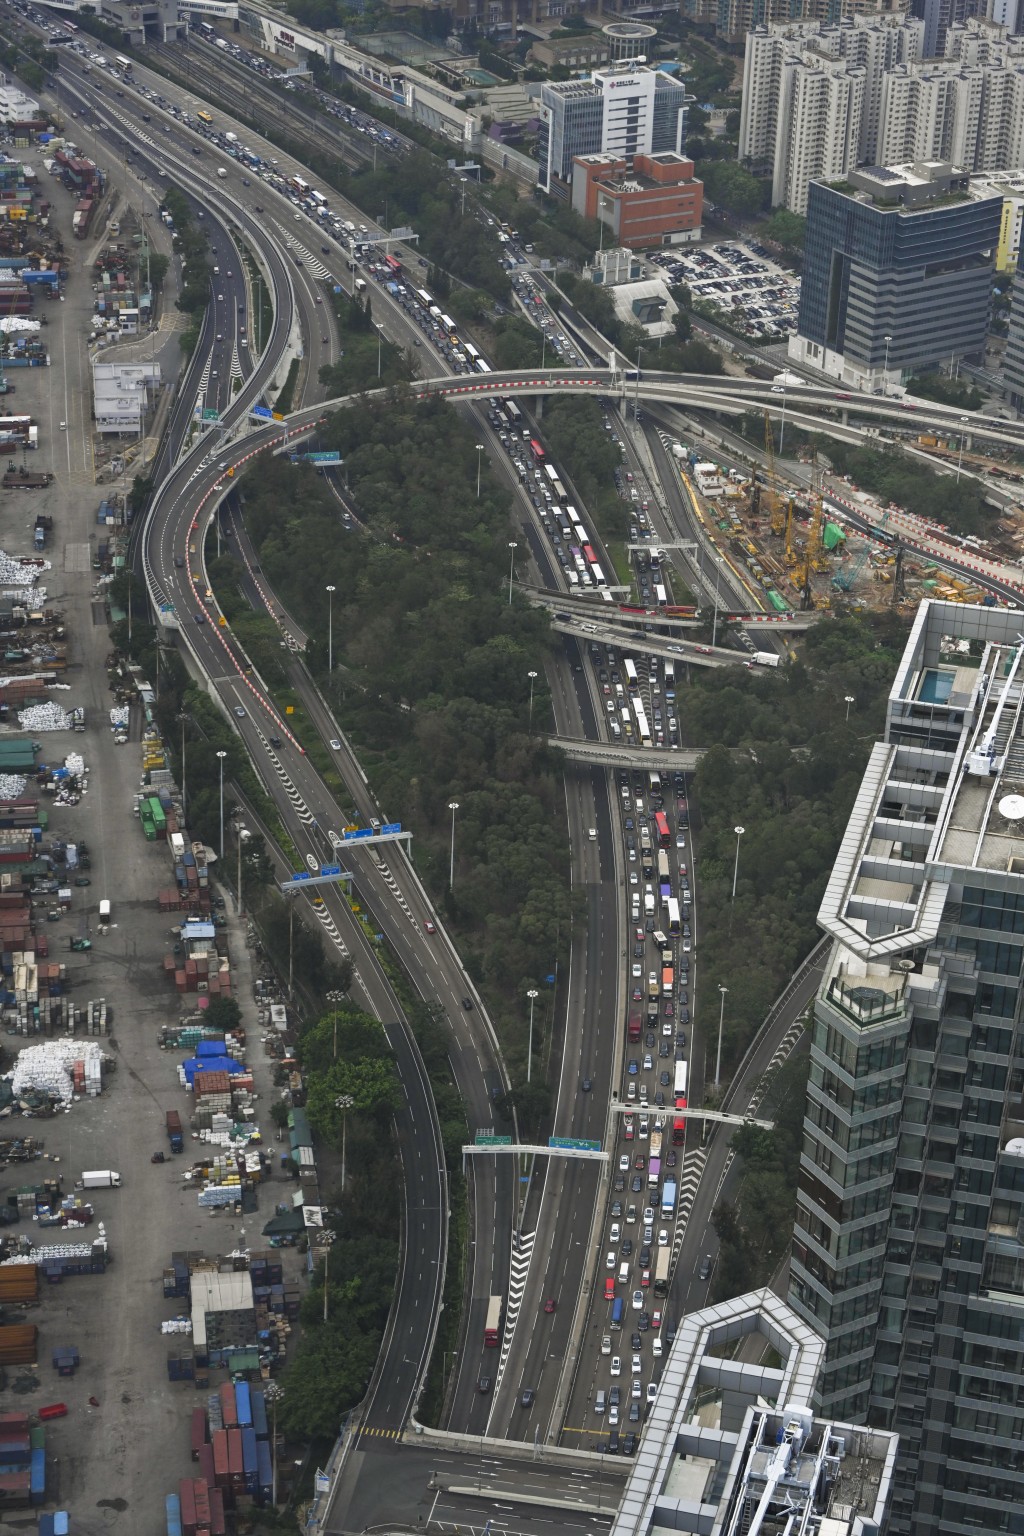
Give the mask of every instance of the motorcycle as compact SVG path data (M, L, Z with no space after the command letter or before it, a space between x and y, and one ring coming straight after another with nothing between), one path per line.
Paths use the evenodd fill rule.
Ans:
M164 1152L158 1151L151 1155L151 1163L156 1164L162 1164L166 1160Z

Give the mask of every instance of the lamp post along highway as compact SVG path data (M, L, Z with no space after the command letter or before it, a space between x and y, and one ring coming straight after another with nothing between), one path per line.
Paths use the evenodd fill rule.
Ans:
M329 601L329 673L333 671L333 595L336 589L335 585L328 584L325 589L328 595Z
M855 701L855 696L849 694L844 696L844 701L846 705L846 721L848 724L851 706Z
M481 493L481 478L482 456L484 449L484 445L480 443L476 443L477 461L476 499L479 500Z
M534 1011L535 1002L539 994L538 989L529 989L526 994L530 1003L529 1028L527 1070L527 1082L529 1083L531 1079Z
M335 1099L335 1107L341 1111L342 1119L341 1177L340 1181L342 1193L344 1192L346 1180L346 1148L347 1114L355 1105L355 1100L352 1095L342 1094Z
M534 701L534 688L538 673L534 670L529 670L528 675L530 683L529 714L529 727L532 732L532 724Z
M518 544L514 541L509 541L510 557L509 583L508 604L511 605L512 601L512 594L514 575L514 563L515 551Z
M738 873L738 864L741 838L745 831L743 826L737 825L734 829L736 837L736 844L734 864L734 871L731 896L731 902L734 903L736 894Z
M962 461L965 436L965 428L969 423L969 418L965 416L960 416L960 436L956 478L956 483L959 483L962 465Z
M219 799L220 821L220 858L223 863L224 856L224 761L227 755L226 751L220 749L216 755L219 761Z
M893 337L890 335L884 335L885 349L885 358L883 370L883 394L888 397L889 391L888 380L887 376L889 355L889 350Z
M455 817L459 807L459 802L452 801L447 805L452 814L451 831L450 869L449 888L453 889L454 877L455 835Z
M729 989L723 985L718 985L721 997L719 1026L718 1031L714 1085L715 1090L718 1090L720 1083L720 1068L721 1062L725 998Z

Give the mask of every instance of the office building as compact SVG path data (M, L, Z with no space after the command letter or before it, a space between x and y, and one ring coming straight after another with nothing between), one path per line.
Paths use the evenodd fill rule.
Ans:
M815 1004L789 1301L825 1341L826 1357L813 1401L817 1411L899 1434L888 1530L892 1536L974 1536L1020 1529L1024 1502L1024 1042L1021 1036L1021 983L1024 953L1024 654L1018 611L927 601L920 606L890 693L884 738L873 747L820 910L819 923L833 943Z
M674 75L642 65L629 64L623 67L594 71L589 80L542 84L540 91L540 125L538 137L539 185L545 190L568 199L574 158L608 152L630 163L637 154L648 155L667 151L681 153L685 136L688 99L683 81Z
M1015 280L1013 285L1007 337L1001 362L1001 369L1010 403L1018 413L1024 412L1024 273Z
M789 356L854 388L882 391L911 373L936 367L952 357L982 359L988 330L995 253L1001 220L1001 198L972 199L966 190L968 179L946 164L920 164L851 172L844 188L813 182L810 190L797 332L789 340Z
M972 173L1019 170L1024 164L1024 38L1012 37L992 22L978 19L952 20L943 28L944 57L927 59L926 21L920 17L847 20L835 27L804 22L757 29L746 40L738 158L756 170L772 169L773 203L806 213L807 187L812 178L839 179L858 166L929 160L948 161Z
M681 244L700 239L703 195L703 184L694 178L694 163L684 155L668 151L657 155L636 155L631 163L612 154L577 157L573 161L572 206L583 217L600 219L611 230L618 246L639 250L656 246Z
M745 1532L818 1532L822 1536L875 1536L884 1529L897 1445L893 1434L814 1417L810 1405L825 1353L820 1337L783 1301L766 1288L684 1316L666 1362L610 1536L652 1536L660 1530L715 1536Z

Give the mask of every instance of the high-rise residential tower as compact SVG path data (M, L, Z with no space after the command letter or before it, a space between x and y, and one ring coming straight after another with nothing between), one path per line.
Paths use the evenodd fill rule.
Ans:
M1021 1025L1024 960L1024 643L1018 611L926 602L919 609L890 693L885 733L871 753L818 918L833 944L814 1010L811 1062L791 1271L790 1304L824 1336L827 1355L813 1400L819 1413L899 1433L888 1529L892 1536L973 1536L1024 1530L1024 1036Z

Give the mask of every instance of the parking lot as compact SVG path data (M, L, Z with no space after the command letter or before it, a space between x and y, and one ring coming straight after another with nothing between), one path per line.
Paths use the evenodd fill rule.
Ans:
M783 338L795 331L799 300L799 278L774 263L766 248L757 241L744 241L699 248L684 253L660 252L651 257L652 263L666 271L672 283L682 283L688 287L694 300L708 302L722 310L730 325L752 338Z

